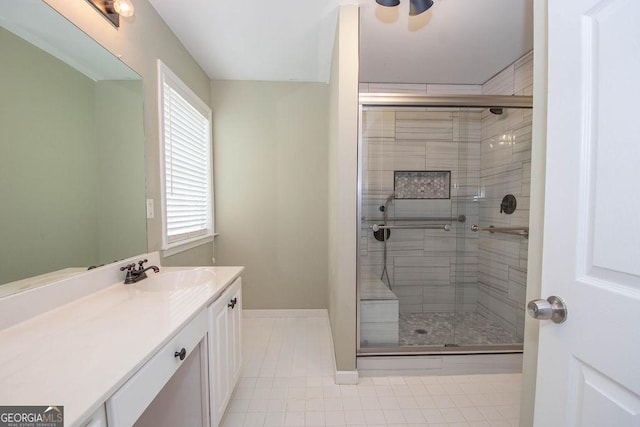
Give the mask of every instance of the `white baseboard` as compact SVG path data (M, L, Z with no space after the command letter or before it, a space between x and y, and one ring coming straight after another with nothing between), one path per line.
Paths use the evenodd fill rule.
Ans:
M357 370L351 371L338 371L337 369L335 357L335 350L332 330L331 323L327 317L327 322L329 330L330 338L331 351L333 355L333 369L335 373L334 382L338 385L357 385L359 381L358 372Z
M358 370L354 371L336 371L335 376L335 383L339 385L357 385L359 381L358 374Z
M242 309L243 317L248 318L255 318L266 317L270 318L289 317L314 317L328 318L328 311L325 309L257 309Z

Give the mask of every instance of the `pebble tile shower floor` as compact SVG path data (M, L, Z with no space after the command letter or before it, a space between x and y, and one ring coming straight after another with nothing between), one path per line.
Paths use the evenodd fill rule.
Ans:
M399 324L399 342L401 346L438 345L450 344L469 345L516 344L521 344L516 336L490 320L477 313L467 313L461 314L436 312L434 313L401 313Z
M373 377L360 378L359 385L335 385L328 318L322 317L243 317L243 365L241 376L222 423L223 427L296 426L460 426L488 427L518 426L521 380L521 374L446 376Z

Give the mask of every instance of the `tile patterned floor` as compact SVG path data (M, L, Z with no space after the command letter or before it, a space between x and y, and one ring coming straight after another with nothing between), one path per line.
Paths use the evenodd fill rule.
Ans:
M223 427L296 426L476 426L497 427L518 425L521 378L519 374L418 377L383 377L361 378L359 385L335 385L333 379L333 363L327 317L303 318L243 318L243 371L222 423Z
M448 344L471 345L494 344L522 344L515 335L480 314L471 312L462 314L437 312L433 313L401 313L399 323L399 337L400 345L406 346L419 345L441 345Z

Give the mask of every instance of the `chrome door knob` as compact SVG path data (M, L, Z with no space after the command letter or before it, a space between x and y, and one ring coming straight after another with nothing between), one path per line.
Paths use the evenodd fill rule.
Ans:
M527 306L527 311L532 318L539 320L550 320L556 323L561 323L565 321L567 317L567 308L563 300L556 296L550 296L547 300L541 299L530 301Z

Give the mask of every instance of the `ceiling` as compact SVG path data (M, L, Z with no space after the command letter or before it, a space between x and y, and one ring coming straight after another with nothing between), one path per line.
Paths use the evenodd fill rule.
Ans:
M360 80L364 82L405 83L440 83L481 84L533 48L533 0L437 0L430 10L416 17L408 17L409 0L403 0L398 8L385 8L377 5L374 0L254 0L234 1L212 0L149 0L211 79L234 80L296 81L328 82L338 6L347 3L360 3Z

